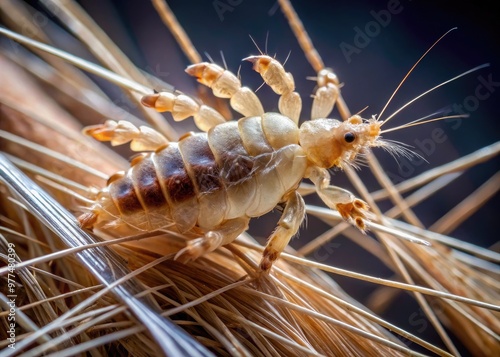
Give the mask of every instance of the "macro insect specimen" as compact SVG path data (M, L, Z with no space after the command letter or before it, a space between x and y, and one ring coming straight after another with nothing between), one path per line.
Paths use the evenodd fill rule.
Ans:
M232 240L235 235L244 230L253 216L258 216L276 207L284 212L274 236L274 251L266 252L268 259L261 262L261 270L267 270L299 225L304 213L302 199L296 192L299 182L308 177L314 182L320 182L321 175L330 167L348 168L370 148L378 145L405 155L404 149L380 138L390 129L381 128L388 118L381 115L365 120L356 115L340 116L344 121L334 121L339 115L327 113L329 106L342 107L335 91L340 87L331 72L315 70L317 89L313 90L316 100L311 115L302 115L307 121L300 126L296 120L300 111L291 76L286 71L292 72L297 80L305 75L293 67L293 59L282 64L266 52L247 58L269 83L262 91L284 84L277 92L281 97L278 109L268 110L269 104L260 105L260 100L246 87L251 76L243 74L243 84L229 71L212 63L197 61L187 71L202 83L212 87L217 95L226 98L238 114L234 116L235 121L228 121L215 111L180 92L163 91L144 95L143 102L154 110L170 110L177 121L192 115L203 133L185 135L178 140L166 139L155 131L136 123L132 125L116 116L107 116L115 120L86 129L87 133L99 140L122 144L130 140L133 150L140 152L132 161L128 171L112 176L91 207L79 220L83 225L95 229L96 235L124 228L130 226L154 235L163 230L186 232L193 240L173 241L178 260L197 260L185 266L171 259L175 253L159 254L164 260L163 269L171 266L195 272L199 266L208 266L221 256L226 257L242 246L244 235L224 249L220 249L203 259L196 259L207 252ZM365 203L344 190L330 184L346 187L335 178L331 183L325 178L324 186L316 184L316 190L333 209L345 213L347 219L362 230L371 225L368 221L370 214ZM131 269L144 265L140 251L126 260ZM285 256L263 280L275 278L290 257ZM323 137L314 135L324 129L324 137L331 145L326 156L320 150L325 147L318 144ZM169 237L163 234L156 243L169 245ZM367 132L372 129L376 135L363 143L355 140L370 138ZM334 148L340 153L349 153L334 160ZM347 228L363 239L372 240L353 229ZM360 191L360 196L376 209L367 196ZM149 242L136 240L137 246L145 247ZM244 71L251 66L247 63L243 63ZM313 260L324 262L314 254ZM325 157L333 162L320 162ZM260 259L260 255L252 254L252 258ZM246 52L236 60L250 55ZM378 229L371 228L375 236ZM308 205L309 216L313 212ZM241 278L241 274L229 281ZM241 325L228 323L230 327ZM350 227L342 223L337 226Z
M212 89L216 97L229 98L232 108L243 115L242 119L225 123L223 116L207 106L200 106L189 97L166 92L145 96L142 103L159 111L170 111L178 121L193 115L199 128L207 133L187 134L177 143L170 143L156 131L140 130L128 123L110 121L106 124L85 129L87 133L99 140L109 140L115 144L131 141L133 150L154 150L154 152L135 157L126 173L115 174L108 181L108 187L101 191L94 206L79 218L81 226L89 228L121 218L124 222L143 230L155 230L174 223L179 231L199 230L204 236L188 242L188 246L177 255L188 259L194 259L232 241L247 228L249 219L269 212L279 204L284 204L284 210L277 228L270 237L260 264L261 270L268 270L298 230L305 213L303 198L295 191L303 177L309 178L315 184L318 194L330 208L338 210L344 218L353 220L359 229L365 230L366 204L344 189L330 185L329 168L352 164L359 152L373 146L388 146L380 137L381 122L375 119L365 120L353 115L347 122L327 118L334 106L337 91L334 74L327 71L318 74L318 88L312 110L312 120L298 127L302 99L296 92L292 75L286 72L279 62L269 56L261 55L248 58L266 82L280 97L280 113L265 112L254 92L242 85L235 75L214 64L202 63L188 67L187 72Z
M394 154L411 155L411 151L401 145L383 140L381 127L384 122L379 118L364 119L357 115L352 115L345 121L329 118L339 93L337 76L330 69L322 68L317 72L317 84L309 120L298 126L303 101L296 91L293 77L275 58L262 54L245 58L279 97L279 113L266 112L256 94L242 83L233 73L213 63L204 62L189 66L186 72L211 89L216 97L228 99L233 110L241 115L240 119L227 122L222 114L182 93L161 92L143 97L142 103L160 112L169 111L177 122L192 116L201 133L187 133L176 143L170 142L157 131L146 127L138 128L124 121L113 121L87 128L85 132L96 139L118 145L131 141L132 151L151 151L134 156L129 170L112 175L90 210L79 217L80 224L86 228L96 228L124 223L143 231L151 231L168 227L183 233L190 232L200 236L189 241L186 248L180 251L176 256L184 261L192 260L231 242L247 229L250 218L262 216L279 205L283 206L283 212L277 228L270 236L260 264L262 270L267 271L297 232L305 216L304 201L296 191L302 179L307 178L313 182L319 196L329 208L337 210L343 218L352 222L363 232L366 228L365 222L369 214L367 204L343 188L330 185L329 169L354 165L358 156L373 147L382 147Z
M365 153L370 147L382 147L394 153L408 154L407 148L381 139L383 121L376 118L364 119L357 115L351 116L344 122L329 117L339 94L337 77L330 69L323 69L317 73L317 89L314 95L310 120L298 125L302 104L301 96L296 92L292 74L285 71L281 63L269 56L263 54L246 58L279 97L279 113L265 112L256 94L249 87L244 87L234 74L213 63L205 62L189 66L186 72L211 89L216 97L228 98L233 109L242 115L242 119L227 122L219 112L183 94L164 92L144 96L141 103L160 112L171 112L175 120L182 120L193 115L196 125L205 133L187 133L176 143L170 142L158 132L146 127L137 128L125 121L107 123L86 128L85 133L97 139L117 145L131 141L133 151L153 151L135 156L128 171L117 173L110 177L105 188L98 193L95 204L78 219L83 228L91 228L123 222L140 230L151 231L167 227L183 233L192 231L202 236L190 241L176 256L186 261L192 260L231 242L247 229L250 218L264 215L279 205L285 206L278 226L268 239L260 265L261 270L268 271L299 228L305 216L304 202L297 189L302 179L307 177L314 183L317 194L329 208L337 210L344 219L351 221L361 230L365 231L368 212L368 205L343 188L330 185L330 175L327 170L334 167L339 168L354 164L358 155Z

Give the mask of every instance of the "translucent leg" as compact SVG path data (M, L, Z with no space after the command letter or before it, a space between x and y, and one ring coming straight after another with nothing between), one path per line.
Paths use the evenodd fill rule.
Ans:
M192 98L186 95L179 93L161 92L154 94L144 96L141 100L142 104L146 106L154 109L159 112L171 112L175 121L181 121L191 116L193 116L196 126L201 130L206 132L215 125L223 123L227 120L216 110L204 104L199 104Z
M363 201L355 197L351 192L339 187L329 185L330 177L326 169L315 167L308 170L307 176L315 185L318 194L325 204L332 209L336 209L346 221L351 221L362 231L366 231L366 226L365 222L368 218L369 213L367 204Z
M305 208L304 201L298 192L292 192L286 204L283 213L276 229L269 238L260 263L260 269L264 272L269 271L273 264L279 257L281 253L288 244L290 240L297 232L305 216Z
M168 140L160 133L150 127L144 126L137 127L128 121L117 121L109 120L102 124L85 127L83 133L90 136L99 141L110 141L113 146L121 145L131 141L130 146L133 151L154 151L168 144Z
M265 55L261 55L259 56L252 56L245 59L253 62L253 66L254 70L260 73L266 84L272 88L274 92L281 96L279 102L279 107L280 113L292 119L297 125L302 107L301 96L295 91L295 86L293 77L291 73L285 71L281 63L276 60L275 59Z
M244 116L259 116L265 113L260 101L254 92L247 87L242 87L241 82L232 72L213 63L204 62L189 66L185 71L190 75L196 77L199 82L212 89L214 96L221 98L229 98L231 107L236 111Z
M248 228L249 218L234 218L236 219L229 220L220 225L217 229L209 231L202 237L191 240L188 242L186 247L181 250L176 254L175 259L179 260L186 263L192 260L195 260L201 256L214 250L221 246L228 244L235 240L238 236Z

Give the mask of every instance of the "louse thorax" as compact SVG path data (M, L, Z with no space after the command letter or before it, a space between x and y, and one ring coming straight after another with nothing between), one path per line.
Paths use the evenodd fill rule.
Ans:
M345 164L353 161L357 154L370 147L383 145L379 138L381 122L375 119L363 120L359 115L355 115L343 122L335 119L322 118L304 122L300 128L299 139L301 147L304 149L308 158L313 164L322 168L341 167Z

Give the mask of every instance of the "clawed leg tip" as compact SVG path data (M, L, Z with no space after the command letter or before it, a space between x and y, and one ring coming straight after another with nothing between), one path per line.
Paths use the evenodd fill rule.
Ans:
M362 231L364 234L366 231L366 225L364 220L360 217L356 217L355 219L355 223L358 229Z
M184 248L177 252L173 259L173 260L181 263L186 264L191 260L188 255L186 249L188 248Z
M274 262L278 259L279 255L279 253L273 250L269 251L265 250L263 256L259 265L259 276L266 275L269 273L272 267Z
M357 199L354 201L354 205L357 209L364 210L368 210L369 208L368 204L365 202L359 199Z
M174 255L174 260L184 264L188 264L190 262L196 260L200 255L201 257L201 253L195 249L196 248L191 245L189 245L177 252L175 256Z
M356 199L350 203L344 204L337 204L337 210L341 215L343 219L352 223L363 233L366 233L367 229L366 221L368 221L372 218L370 213L368 210L368 206L363 200Z
M155 108L155 105L160 96L159 94L156 93L152 94L146 95L141 98L141 102L145 107L154 108Z
M254 62L258 60L260 56L257 56L253 55L242 59L243 61L247 61Z
M272 264L268 262L264 263L261 262L260 266L259 264L259 275L262 274L268 274L272 267Z

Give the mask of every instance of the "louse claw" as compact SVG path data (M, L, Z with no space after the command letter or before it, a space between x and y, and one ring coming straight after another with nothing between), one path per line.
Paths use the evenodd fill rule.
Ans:
M369 208L367 204L363 201L359 199L355 199L354 201L346 204L340 203L336 205L336 209L341 215L344 220L354 222L357 228L364 232L367 230L366 226L365 221L369 218L367 217Z

